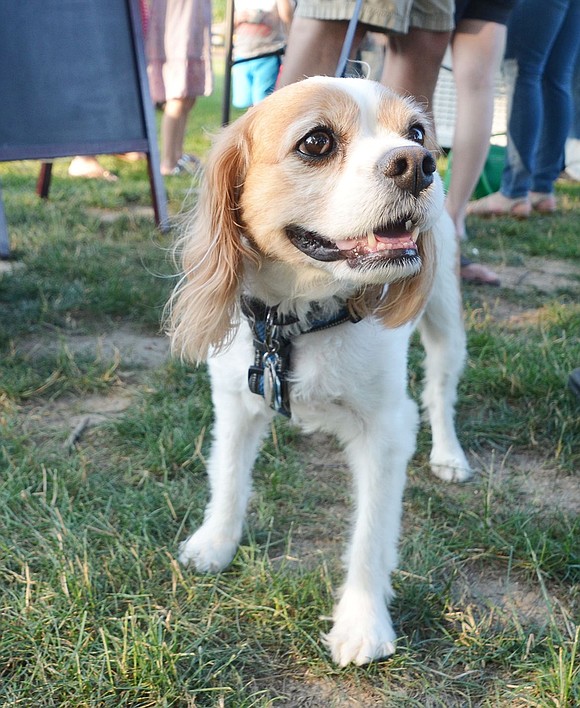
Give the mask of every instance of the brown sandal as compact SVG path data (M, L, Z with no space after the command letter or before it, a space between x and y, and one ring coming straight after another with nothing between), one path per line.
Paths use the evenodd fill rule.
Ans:
M532 208L535 211L542 214L551 214L557 211L557 204L556 197L551 193L530 192L530 200Z

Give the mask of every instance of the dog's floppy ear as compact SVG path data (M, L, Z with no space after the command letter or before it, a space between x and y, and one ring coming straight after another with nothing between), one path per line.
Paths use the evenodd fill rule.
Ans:
M176 248L181 257L182 277L173 294L169 304L169 329L173 351L196 362L205 360L210 349L219 350L229 341L238 323L237 296L242 274L242 254L245 248L241 238L239 198L247 168L249 147L246 132L247 121L243 117L221 132L210 151L204 173L198 202L185 226Z
M375 313L386 327L393 328L401 326L410 321L416 319L423 309L429 296L434 278L436 263L436 249L433 235L430 230L421 234L418 244L419 252L422 262L421 272L414 276L388 285L386 296L383 301L379 303Z

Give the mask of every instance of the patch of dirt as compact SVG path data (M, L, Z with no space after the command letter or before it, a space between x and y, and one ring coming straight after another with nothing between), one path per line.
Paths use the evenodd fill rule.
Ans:
M513 328L517 328L537 324L545 315L545 308L528 308L525 303L510 302L501 297L502 290L509 289L521 294L540 292L551 294L563 289L580 288L580 273L577 266L561 260L547 260L539 258L526 258L524 265L514 266L494 264L493 269L500 276L502 288L482 287L477 291L484 303L484 307L472 311L471 318L475 322L489 318ZM479 260L476 255L473 260Z
M500 276L503 287L519 290L519 291L533 289L548 293L567 288L574 285L579 286L580 276L577 265L560 260L552 260L536 257L525 258L525 264L521 266L493 265L494 269Z
M460 568L458 578L454 583L453 593L457 610L449 615L450 621L459 622L467 634L478 631L478 619L482 614L487 617L487 622L502 625L513 624L514 618L524 629L544 626L554 621L566 632L571 618L564 604L557 599L555 590L548 589L549 601L545 598L541 585L489 566L481 567L474 563ZM496 460L493 455L477 459L481 468L480 478L474 480L473 493L481 496L489 493L491 505L495 494L500 495L505 491L514 506L528 510L534 509L549 512L562 512L574 516L580 513L580 487L577 476L564 474L537 456L510 453L501 460ZM449 493L465 495L466 488L473 485L449 485ZM486 474L488 479L481 479Z
M109 359L114 362L118 357L121 369L129 369L135 366L147 368L154 368L163 364L168 358L170 354L169 338L162 336L145 335L130 328L121 326L111 331L98 335L61 335L55 338L49 339L45 337L31 337L24 339L19 346L19 350L33 358L44 354L57 352L64 347L74 354L93 356L97 359Z
M36 431L46 431L73 430L82 428L82 430L98 425L111 419L125 411L131 405L133 398L133 391L129 388L125 388L117 392L112 392L106 396L94 394L81 397L77 396L66 396L56 401L30 408L23 427L27 431L32 434Z
M478 458L478 465L484 474L491 475L491 488L500 491L504 488L508 488L511 496L515 493L526 506L549 511L563 511L572 515L580 514L580 484L577 475L567 475L556 469L549 462L538 457L521 453L509 453L499 462L493 455Z
M118 362L119 370L127 373L136 367L147 370L161 366L170 356L168 337L146 335L125 327L120 327L112 331L99 335L72 335L51 339L43 337L31 337L24 340L18 349L32 358L66 349L73 354L93 357L99 360ZM128 385L109 391L106 395L94 394L79 396L66 395L57 400L29 407L23 428L32 435L45 434L57 435L63 431L70 433L67 439L72 444L88 430L119 415L131 405L137 385Z
M489 567L482 569L470 567L462 569L459 579L454 582L453 592L458 610L448 613L448 619L454 622L459 622L466 634L475 633L482 630L477 628L481 618L477 615L485 614L486 622L504 625L512 624L514 618L525 629L545 626L554 621L560 624L561 615L564 611L561 605L552 606L555 600L554 593L550 592L550 605L544 597L541 588Z
M361 695L361 686L349 688L339 685L335 678L310 678L306 675L303 680L290 679L283 682L277 689L276 705L285 708L379 708L384 706L384 699L373 695L368 691Z
M148 206L128 206L121 209L110 209L89 207L84 211L87 215L97 219L104 223L114 223L122 218L127 217L134 219L137 218L147 218L154 219L154 211L152 207Z

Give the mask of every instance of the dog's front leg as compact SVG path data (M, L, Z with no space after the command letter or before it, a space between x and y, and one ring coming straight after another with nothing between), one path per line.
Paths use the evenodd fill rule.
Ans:
M455 426L455 404L459 380L466 358L466 335L464 326L462 300L459 277L457 272L458 258L454 227L449 216L444 212L437 226L438 231L437 240L438 247L437 266L432 291L423 315L417 325L426 354L425 363L425 378L423 394L423 407L428 415L432 431L431 470L438 477L447 481L464 481L471 476L470 466L457 437Z
M457 436L455 428L455 412L454 408L457 394L457 388L465 357L465 337L462 327L461 315L452 313L447 309L439 310L438 315L434 315L439 303L434 301L427 309L419 325L420 335L425 348L425 380L423 394L423 405L429 417L432 434L432 447L430 457L431 471L441 479L447 481L466 481L471 475L471 469Z
M393 410L377 414L374 424L345 445L354 479L356 495L356 509L354 530L347 556L347 577L333 615L334 625L325 638L335 662L342 666L352 663L361 665L394 653L396 637L386 603L392 597L391 574L397 564L397 549L407 464L414 450L418 417L415 404L405 399Z
M441 479L448 481L463 481L471 477L471 469L456 434L455 425L455 406L458 385L466 356L466 338L463 321L461 297L458 279L450 267L446 274L442 263L439 270L435 287L418 327L425 350L425 380L423 394L423 406L428 414L432 433L432 448L430 458L432 472Z
M254 394L236 394L217 391L213 390L215 419L212 448L208 463L208 472L211 494L202 526L180 546L179 560L186 566L192 565L201 572L218 572L225 568L233 559L241 538L244 520L251 489L251 470L271 416Z

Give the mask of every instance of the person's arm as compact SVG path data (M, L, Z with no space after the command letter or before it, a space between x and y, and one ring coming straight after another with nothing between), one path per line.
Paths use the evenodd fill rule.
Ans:
M295 5L294 0L276 0L278 14L282 22L286 25L287 31L292 21Z

